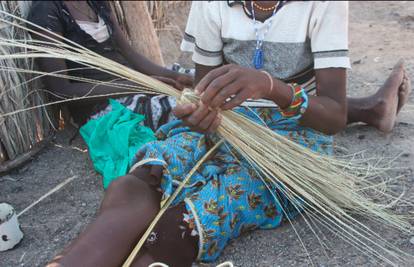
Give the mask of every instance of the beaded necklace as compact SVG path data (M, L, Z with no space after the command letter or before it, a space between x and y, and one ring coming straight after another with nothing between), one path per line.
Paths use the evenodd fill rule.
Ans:
M263 7L258 4L259 3L253 2L253 5L258 9L262 11L271 11L275 9L277 7L278 3L276 2L274 6L266 8L267 7Z
M262 38L260 38L259 34L259 30L257 24L258 24L255 17L254 5L253 1L250 1L251 5L252 16L253 18L255 31L256 39L256 46L253 58L253 66L257 69L262 69L263 67L264 60L264 56L262 48L263 42L271 26L272 21L273 17L278 9L278 4L279 6L280 0L275 6L272 15L265 21L265 25L267 23L266 28L262 36Z

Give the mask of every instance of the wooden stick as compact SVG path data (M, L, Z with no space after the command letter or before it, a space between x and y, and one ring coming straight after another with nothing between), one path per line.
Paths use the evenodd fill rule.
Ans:
M17 217L19 217L25 213L43 200L54 193L58 191L62 188L67 184L79 176L74 175L76 176L73 176L68 178L64 181L59 184L54 188L42 196L37 200L31 204L18 214Z

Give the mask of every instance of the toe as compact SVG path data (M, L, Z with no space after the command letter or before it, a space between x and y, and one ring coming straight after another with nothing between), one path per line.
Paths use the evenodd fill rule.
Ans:
M394 67L397 68L404 68L404 63L405 65L404 59L401 58L395 65Z
M407 76L405 76L404 85L406 88L406 90L410 92L412 88L411 85L411 79Z
M391 75L390 75L395 81L396 83L397 81L402 82L404 78L405 76L406 78L405 72L404 63L405 62L401 60L396 63L398 64L395 64L391 72Z

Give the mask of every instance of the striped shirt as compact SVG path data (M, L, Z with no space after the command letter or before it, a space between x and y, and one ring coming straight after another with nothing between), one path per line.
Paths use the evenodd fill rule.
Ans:
M343 1L282 1L283 5L273 17L269 30L264 40L262 48L264 53L264 69L274 77L287 82L294 82L302 85L305 90L309 92L315 90L315 69L334 68L350 68L350 61L348 55L348 3ZM246 67L253 67L252 61L256 45L255 26L257 27L261 36L268 26L268 19L264 22L256 21L256 26L249 11L243 3L244 1L193 1L181 47L182 51L192 52L192 58L195 63L208 66L217 66L227 63L237 64Z

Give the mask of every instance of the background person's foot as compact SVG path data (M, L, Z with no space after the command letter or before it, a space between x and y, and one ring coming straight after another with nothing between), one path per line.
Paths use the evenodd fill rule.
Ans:
M373 97L373 106L369 109L373 112L372 116L373 116L372 126L376 127L379 130L385 132L389 132L393 129L398 112L400 108L404 105L407 100L410 89L407 82L404 86L404 76L405 78L404 63L401 59L393 68L391 73L383 85ZM404 98L400 99L400 94Z

